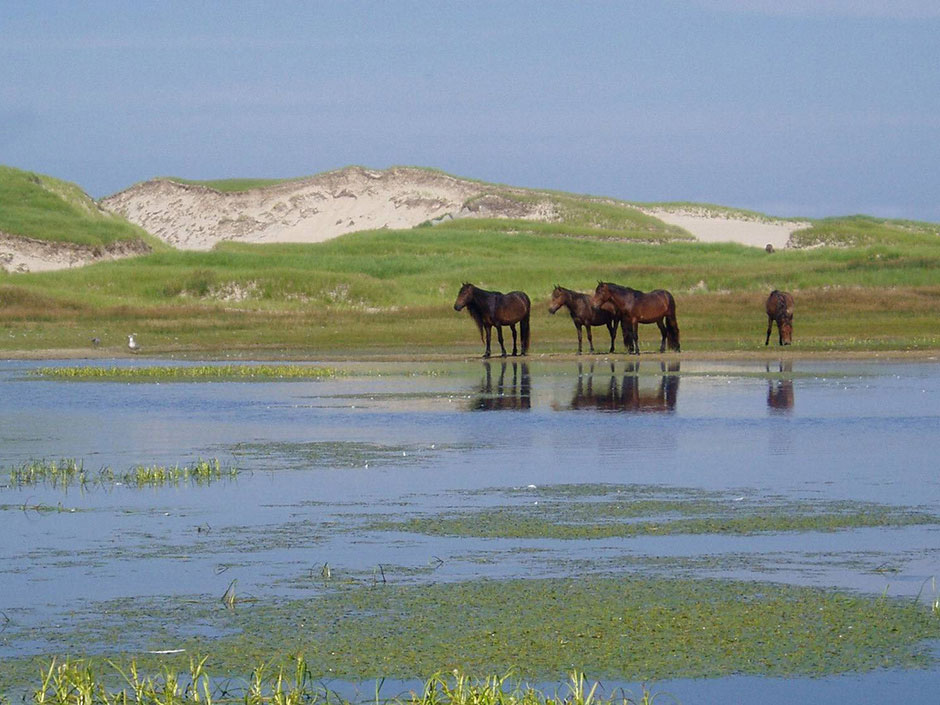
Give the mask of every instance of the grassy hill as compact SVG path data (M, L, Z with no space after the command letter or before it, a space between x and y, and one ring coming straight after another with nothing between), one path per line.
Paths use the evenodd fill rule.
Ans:
M88 246L107 246L121 240L140 240L156 246L157 240L122 218L101 210L90 197L76 185L47 176L0 165L0 233L52 242L60 242Z
M105 347L121 351L126 333L136 332L148 352L268 356L318 356L387 354L479 354L479 339L470 319L451 308L461 281L499 290L524 289L533 300L533 354L573 351L574 329L565 312L550 317L546 306L554 283L587 291L600 279L624 282L641 289L669 288L676 297L684 351L762 350L766 320L761 306L771 288L789 289L796 295L795 351L940 349L940 238L897 243L887 237L870 245L792 250L771 254L745 246L671 242L656 245L571 236L561 224L554 233L522 223L486 222L456 221L444 227L358 233L315 245L250 245L227 243L209 252L169 251L67 271L0 277L0 350L87 349L91 336L101 337ZM642 327L643 350L651 351L657 335L653 327Z
M406 230L386 229L355 233L317 244L221 244L210 252L178 251L164 246L145 256L55 272L0 275L0 351L16 354L39 350L90 353L90 338L101 338L103 353L122 353L126 333L136 333L147 353L266 357L413 354L479 355L479 337L469 318L451 308L460 283L467 280L490 290L524 289L532 299L533 354L572 352L576 345L573 325L564 311L550 317L546 306L554 284L590 291L598 280L612 280L642 289L667 288L676 296L684 352L764 350L764 299L772 288L788 289L796 295L795 351L940 350L940 225L859 217L817 220L794 237L802 247L772 253L742 245L690 242L687 233L610 199L553 194L561 221L541 222L503 218L458 219ZM0 231L99 244L118 238L147 237L137 228L104 213L75 185L5 167L0 172ZM643 326L639 335L644 352L656 348L656 328ZM508 190L500 197L526 199L527 192Z

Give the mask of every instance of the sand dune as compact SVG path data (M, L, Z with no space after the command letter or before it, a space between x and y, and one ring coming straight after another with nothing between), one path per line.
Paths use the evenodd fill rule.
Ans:
M118 213L174 246L183 249L209 249L224 239L258 243L283 242L320 242L351 232L379 228L407 229L433 219L503 214L509 208L514 210L513 217L541 219L551 217L551 203L525 205L488 194L493 187L428 170L411 168L396 168L382 171L351 167L341 170L250 191L223 193L204 186L183 184L166 180L147 181L101 201L106 209Z

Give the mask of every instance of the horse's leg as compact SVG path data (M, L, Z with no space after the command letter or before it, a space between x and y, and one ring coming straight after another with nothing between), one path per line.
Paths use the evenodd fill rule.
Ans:
M578 349L577 354L580 355L582 354L582 324L576 321L575 324L576 329L578 338Z
M768 313L768 324L766 337L765 344L766 347L769 343L769 339L771 334L773 323L773 319Z
M622 318L620 323L624 346L627 353L628 354L632 352L632 341L630 337L631 325L627 318Z
M490 324L484 324L485 328L485 351L483 357L488 359L491 355L491 328L492 328Z
M780 324L780 319L777 320L777 324L779 339L779 345L783 347L784 343L782 332L782 328Z
M667 334L667 329L663 319L658 319L656 323L661 333L661 345L660 354L664 353L666 348Z
M497 335L498 339L501 349L501 356L506 358L507 354L504 344L504 341L502 331L502 325L496 325Z
M512 356L516 357L518 353L517 348L517 332L514 323L509 325L513 338L513 345Z
M591 327L590 325L585 325L586 330L589 343L590 351L591 354L595 354L593 343ZM580 351L580 343L579 345L579 353Z
M613 353L615 348L615 341L617 330L618 325L618 321L615 319L607 323L607 327L611 338L610 345L609 353Z
M638 339L638 328L639 324L638 319L631 319L631 327L632 331L631 336L633 341L634 349L634 354L639 355L640 353Z

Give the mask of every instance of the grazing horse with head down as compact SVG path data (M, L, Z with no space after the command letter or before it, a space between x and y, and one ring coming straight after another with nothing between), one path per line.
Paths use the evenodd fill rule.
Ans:
M501 327L505 325L509 325L513 338L512 356L517 356L517 336L515 324L520 323L521 355L526 356L530 339L529 321L531 305L529 297L522 291L514 291L504 295L500 292L483 290L470 283L463 283L454 304L454 310L459 311L465 307L480 331L481 341L485 342L484 359L491 356L491 330L495 325L503 358L506 354Z
M792 327L794 308L794 300L790 293L773 289L766 302L765 307L768 318L768 325L765 346L769 344L769 340L774 321L777 323L780 345L790 345L792 341Z
M582 326L586 329L591 353L595 353L592 337L591 326L606 325L611 339L609 352L613 353L619 319L614 313L613 305L603 308L593 307L591 295L572 291L556 284L553 293L548 313L553 314L563 306L567 307L576 328L578 336L578 354L582 354Z
M679 328L677 323L675 302L671 293L665 290L659 289L647 293L608 282L598 282L592 301L596 307L612 305L620 318L623 332L624 344L629 352L639 355L638 336L638 324L656 323L662 335L660 354L666 350L667 339L671 349L680 352Z

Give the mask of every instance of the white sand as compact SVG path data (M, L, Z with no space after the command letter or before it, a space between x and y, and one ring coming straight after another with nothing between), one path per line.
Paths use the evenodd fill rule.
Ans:
M321 242L350 232L380 228L407 229L428 221L449 216L488 215L487 197L466 208L467 201L488 192L485 185L422 169L400 168L378 171L351 167L341 170L250 191L224 193L198 185L189 185L160 180L145 182L103 200L102 206L121 215L177 248L206 250L225 239L257 243L283 242ZM544 219L547 215L544 204L522 205L513 201L510 206L521 210L515 216Z
M781 249L787 246L792 232L811 226L807 222L759 218L719 211L713 211L706 208L644 208L642 211L665 222L682 228L699 240L705 242L732 242L762 248L769 244L775 249Z
M79 267L98 261L114 259L139 255L149 251L149 246L139 242L119 242L109 247L95 247L78 245L70 243L58 243L11 235L0 232L0 267L10 272L37 272Z

